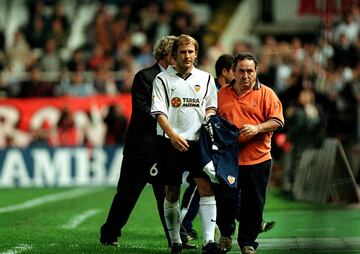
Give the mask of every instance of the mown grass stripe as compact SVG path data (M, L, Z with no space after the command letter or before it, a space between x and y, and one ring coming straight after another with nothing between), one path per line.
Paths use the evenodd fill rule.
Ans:
M70 191L58 193L37 198L26 201L26 202L15 205L0 208L0 214L5 213L17 211L31 208L42 205L46 203L54 202L67 199L74 198L85 195L91 193L100 191L100 189L87 189L81 188L79 189L75 189Z
M300 249L323 250L330 250L353 249L360 250L360 237L305 237L307 238L301 237L293 237L289 238L266 238L258 239L260 244L259 249L270 249L274 250L279 249L279 250L284 249Z
M73 229L75 228L83 222L90 217L94 216L95 215L100 212L100 209L91 209L89 210L88 210L83 213L79 214L74 217L67 223L62 226L62 228L67 229Z
M11 249L7 250L3 252L0 252L0 254L18 254L32 249L32 246L28 244L20 244Z

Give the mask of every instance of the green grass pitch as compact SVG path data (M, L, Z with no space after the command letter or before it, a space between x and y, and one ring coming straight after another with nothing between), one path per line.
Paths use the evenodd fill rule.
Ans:
M123 232L120 242L120 247L116 248L99 245L99 228L105 220L115 191L115 187L105 188L93 187L95 188L67 188L29 189L0 189L0 254L37 253L71 254L110 253L169 253L155 205L154 197L149 186L145 188ZM277 220L277 226L269 232L260 234L259 239L260 244L257 253L264 254L277 254L288 253L292 254L323 253L360 253L360 211L357 206L349 207L334 205L317 205L286 200L279 196L277 190L270 189L264 216L266 220ZM234 240L231 253L240 253L239 248ZM201 232L198 218L195 223L196 231ZM189 251L183 251L183 253L201 253L200 249ZM194 242L201 246L201 239Z

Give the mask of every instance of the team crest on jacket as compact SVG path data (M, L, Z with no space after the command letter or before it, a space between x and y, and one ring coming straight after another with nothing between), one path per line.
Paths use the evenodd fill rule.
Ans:
M229 175L228 174L227 179L230 184L233 184L235 182L236 178L233 176Z
M171 99L171 105L176 108L177 106L178 108L181 104L181 99L179 97L175 97Z
M196 92L199 92L200 90L200 85L195 85L194 88Z

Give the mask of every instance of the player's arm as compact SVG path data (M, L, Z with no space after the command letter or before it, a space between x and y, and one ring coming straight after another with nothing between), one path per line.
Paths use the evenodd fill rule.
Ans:
M171 143L175 149L182 151L187 151L189 147L189 146L186 140L175 132L171 127L166 116L162 114L156 116L157 121L160 126L169 138Z
M208 89L208 93L206 96L207 106L206 104L204 123L206 124L210 118L211 115L216 115L217 111L217 91L216 87L215 82L212 76L210 74L209 79Z

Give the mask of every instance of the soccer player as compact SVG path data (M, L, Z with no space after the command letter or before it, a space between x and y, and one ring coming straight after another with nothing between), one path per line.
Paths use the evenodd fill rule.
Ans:
M197 233L193 226L193 221L198 213L199 207L199 194L196 185L194 181L191 177L187 177L187 181L189 184L187 188L185 189L181 203L181 213L182 217L181 226L181 234L182 240L186 239L187 240L197 239ZM233 56L226 54L222 54L217 60L215 64L215 69L216 73L215 84L218 89L228 84L234 77L232 66L233 62Z
M221 89L218 94L218 114L231 122L240 129L238 161L238 189L241 193L240 204L240 221L238 231L238 243L241 249L242 254L255 254L258 245L256 239L261 230L261 226L263 219L263 210L265 203L266 195L266 191L270 176L271 164L271 138L274 131L284 126L284 119L282 109L282 104L272 89L260 83L257 77L258 62L253 53L247 52L242 52L234 58L233 68L235 78L229 85ZM221 236L231 238L231 234Z
M117 188L117 192L114 197L108 215L106 222L102 225L101 230L100 242L105 245L118 246L118 237L121 236L121 230L126 223L142 191L147 183L153 180L150 174L150 170L155 163L156 137L156 121L150 114L153 81L157 74L165 70L172 62L171 49L176 36L165 36L156 42L153 51L154 56L157 62L152 66L139 71L134 78L132 88L132 113L125 142L120 176ZM164 216L163 204L165 196L164 185L155 182L152 184L159 214L169 246L171 243Z
M180 213L179 198L183 172L187 170L194 179L200 195L200 205L199 210L204 240L202 253L220 253L221 249L214 240L214 232L216 220L216 203L213 190L208 176L201 170L199 154L199 138L200 128L205 119L216 112L217 106L216 86L213 78L209 73L199 70L194 66L199 49L198 42L190 36L182 34L173 44L172 53L176 65L168 67L167 72L160 73L154 80L151 114L157 119L158 125L157 132L159 143L157 166L159 176L165 184L165 195L164 209L166 221L172 243L171 250L172 254L182 253L182 244L180 234Z

